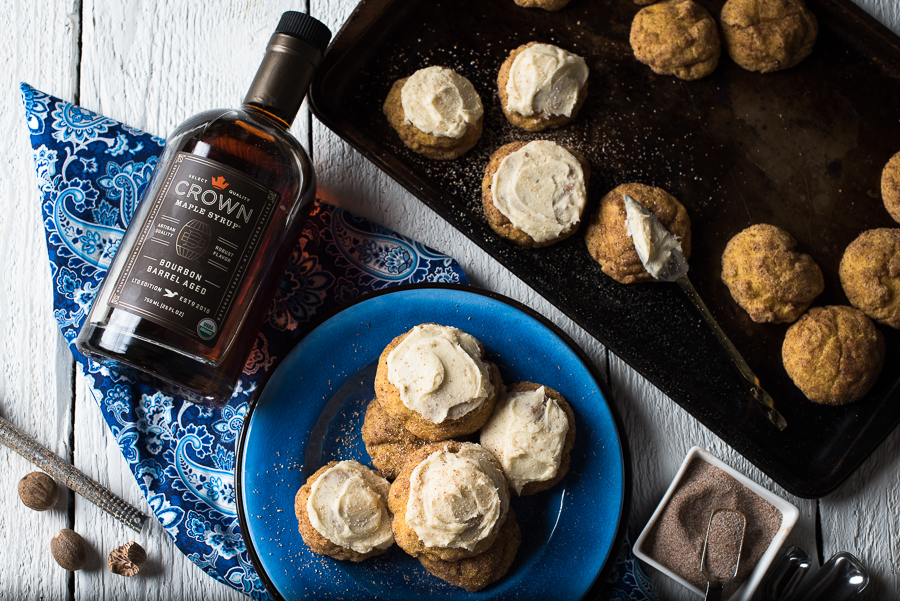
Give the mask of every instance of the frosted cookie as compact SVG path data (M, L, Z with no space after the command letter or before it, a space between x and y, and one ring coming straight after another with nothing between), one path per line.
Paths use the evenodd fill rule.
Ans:
M529 8L540 8L551 12L560 10L566 6L571 0L514 0L518 6Z
M483 106L476 91L468 79L445 67L433 66L416 71L412 76L398 80L391 89L383 106L383 112L406 146L412 150L429 158L440 160L456 159L473 147L481 137L483 121Z
M549 489L561 480L569 470L570 454L575 438L575 425L574 414L563 396L553 389L530 382L521 382L507 387L506 394L499 400L491 418L481 431L480 443L499 460L511 488L519 495L529 495Z
M380 405L391 418L417 437L430 441L454 438L477 431L489 418L503 385L497 366L483 359L484 346L471 335L456 328L434 324L422 324L393 340L381 354L376 372L375 391Z
M694 80L707 76L715 70L721 53L721 48L717 24L707 10L691 0L668 0L641 9L634 18L630 32L630 43L636 59L647 65L656 73L663 75L672 75L685 80Z
M720 19L725 48L734 62L747 70L765 73L788 68L797 64L811 53L817 36L818 26L816 18L806 7L802 0L728 0L721 10Z
M302 539L315 553L332 557L336 559L358 562L385 552L394 543L387 503L390 484L375 472L355 461L332 461L314 473L296 494L294 508Z
M784 367L796 386L813 402L830 405L842 405L860 400L874 385L883 366L885 355L885 339L870 319L859 310L846 306L813 307L787 330L782 349Z
M881 186L882 199L886 209L893 219L900 224L900 151L889 160L882 171Z
M478 555L488 550L498 537L509 510L509 495L507 481L498 462L493 455L477 444L447 441L425 445L413 454L391 487L388 499L389 507L393 515L392 524L395 540L402 549L414 557L424 556L445 561L456 561Z
M892 228L879 228L864 232L846 247L840 263L839 275L843 289L851 304L872 319L887 326L900 329L900 229Z
M521 543L521 532L515 517L514 511L511 506L498 536L489 549L473 557L455 561L445 561L426 555L419 556L420 563L433 575L445 581L460 587L470 592L478 591L499 580L506 574L513 562L517 551Z
M409 456L424 445L426 441L413 435L403 427L401 423L394 421L383 409L377 399L372 399L367 408L361 432L363 441L367 452L371 458L373 464L386 479L391 480L396 478Z
M498 91L503 111L511 124L528 131L537 131L559 127L573 120L587 97L588 68L583 58L552 45L535 42L531 42L513 50L501 67L498 77Z
M503 238L527 248L537 248L547 246L571 236L578 228L587 199L587 187L590 174L590 166L586 158L576 151L567 149L551 141L513 142L500 148L491 156L482 183L482 201L486 217L491 228Z
M754 322L790 323L796 321L812 302L824 289L824 279L821 271L811 256L794 251L797 242L789 233L773 225L757 224L743 230L730 240L722 257L722 279L734 299L749 315Z
M628 284L655 280L643 266L630 229L624 198L626 194L648 210L679 240L685 259L690 259L691 239L690 219L683 205L664 190L643 184L631 183L618 186L601 199L600 205L591 216L586 231L585 238L590 255L601 265L602 271L620 283Z

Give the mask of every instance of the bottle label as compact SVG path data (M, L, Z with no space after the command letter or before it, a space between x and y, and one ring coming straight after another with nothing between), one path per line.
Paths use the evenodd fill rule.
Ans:
M109 304L137 314L157 324L174 330L208 347L215 347L244 277L252 262L267 225L279 199L279 194L237 170L212 160L182 152L177 154L158 195L144 201L153 203L110 299Z

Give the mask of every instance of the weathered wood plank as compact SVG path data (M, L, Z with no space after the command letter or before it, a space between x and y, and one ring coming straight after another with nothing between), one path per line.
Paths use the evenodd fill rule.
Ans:
M52 311L52 278L48 262L32 154L18 87L22 80L50 93L71 97L77 84L78 0L60 0L35 3L28 0L13 0L0 11L0 31L6 32L0 40L0 84L4 109L0 114L0 137L7 141L4 159L0 164L0 257L4 257L0 285L0 357L0 414L65 459L71 459L72 359L57 328ZM57 565L50 554L50 539L62 528L70 526L68 490L63 489L57 506L46 512L35 512L23 506L17 494L17 480L37 468L10 450L0 449L0 471L3 483L0 489L0 590L5 598L18 599L46 597L63 599L67 594L68 573Z

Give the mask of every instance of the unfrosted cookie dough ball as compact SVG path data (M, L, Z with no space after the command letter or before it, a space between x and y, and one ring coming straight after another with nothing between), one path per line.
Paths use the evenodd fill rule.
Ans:
M494 456L478 444L446 441L426 445L413 454L391 487L388 502L393 515L392 527L397 545L414 557L424 556L445 561L455 561L476 556L488 550L499 536L509 510L509 492L507 482L500 465Z
M782 349L782 356L785 369L797 387L813 402L829 405L842 405L860 400L871 388L881 372L885 355L885 343L883 335L878 331L873 322L860 311L848 306L813 307L787 330Z
M418 558L423 567L436 577L471 592L480 590L495 582L504 576L512 564L521 542L521 532L515 517L514 511L511 506L498 536L489 549L473 557L454 561L446 561L422 554Z
M410 77L401 79L394 83L383 105L383 111L389 123L398 134L405 145L412 150L429 158L440 160L449 160L459 157L473 147L481 137L483 122L483 107L479 96L469 80L449 69L437 65L419 70Z
M587 188L590 175L590 166L583 154L550 141L519 142L504 145L492 155L485 172L482 184L482 203L489 226L502 237L525 248L538 248L547 246L569 237L577 231L587 200Z
M506 393L498 402L493 415L481 431L480 443L496 457L502 466L510 486L518 495L525 496L548 490L561 481L569 469L576 430L574 414L564 397L557 390L531 382L520 382L507 387Z
M733 298L749 315L754 322L790 323L796 321L812 302L824 289L824 279L821 271L810 255L795 252L796 240L787 232L773 225L759 224L747 228L736 235L730 240L722 257L722 279L729 289Z
M384 553L394 542L387 502L390 485L384 478L356 461L332 461L314 473L296 494L294 509L298 520L301 537L313 552L340 560L360 561Z
M589 71L585 60L554 45L530 42L513 50L501 66L498 76L498 92L504 114L512 125L528 131L540 131L565 125L574 119L587 97Z
M672 75L685 80L699 79L713 72L717 66L721 51L717 24L708 11L692 0L668 0L644 8L638 12L631 25L630 42L636 59L648 65L657 74Z
M503 385L497 365L484 360L484 348L482 343L469 334L456 328L430 323L418 325L408 332L397 337L386 347L380 356L376 372L375 389L379 404L391 418L417 437L430 441L450 439L472 433L480 429L490 416Z
M797 64L811 53L817 36L818 26L816 18L806 7L802 0L728 0L722 9L720 19L725 47L732 60L745 69L765 73L789 68Z
M540 8L551 12L560 10L566 6L571 0L514 0L518 6L529 8Z
M894 220L900 223L900 151L888 161L883 170L881 180L881 186L882 198L886 209Z
M846 249L840 263L839 274L842 286L851 304L879 323L895 328L900 328L900 229L888 228L880 228L866 231L853 241Z
M680 240L682 251L686 260L690 258L691 236L690 219L683 205L667 192L659 188L637 183L631 183L618 186L601 199L600 205L590 217L585 236L590 256L601 265L602 271L620 283L627 284L650 281L657 281L644 268L629 232L624 198L626 194L648 210L674 235Z

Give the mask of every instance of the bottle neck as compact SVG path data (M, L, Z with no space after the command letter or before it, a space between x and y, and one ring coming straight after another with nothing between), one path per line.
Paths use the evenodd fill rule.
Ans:
M289 126L299 110L316 70L322 62L322 54L304 41L289 35L277 33L271 37L267 47L265 56L242 103L254 107L272 115Z

